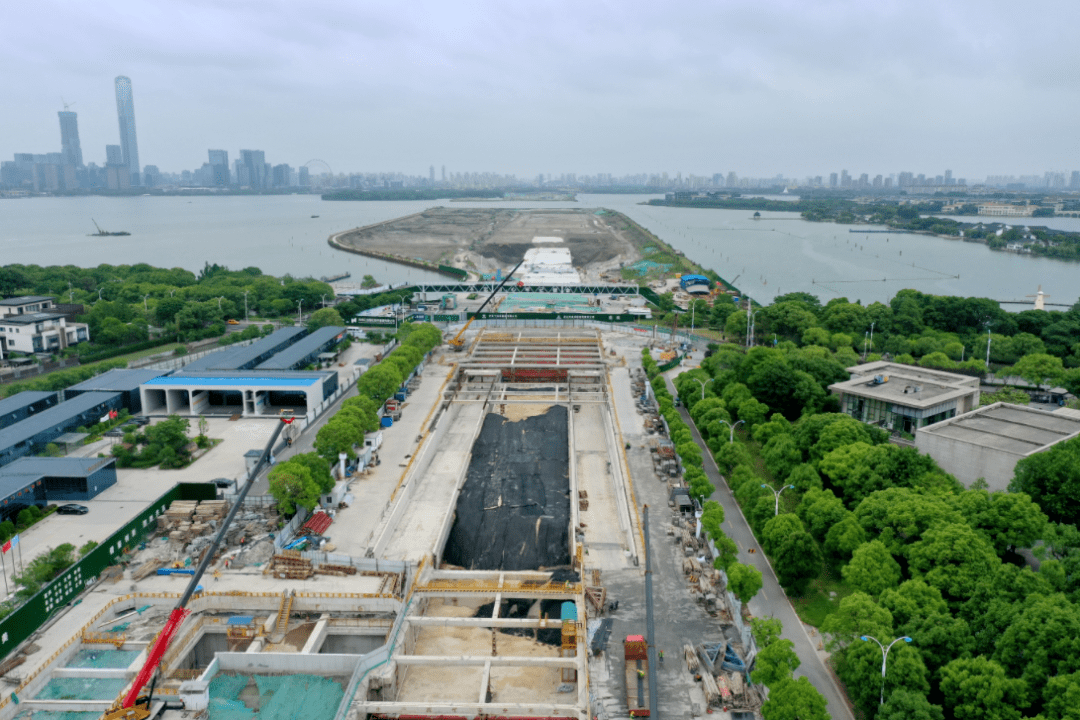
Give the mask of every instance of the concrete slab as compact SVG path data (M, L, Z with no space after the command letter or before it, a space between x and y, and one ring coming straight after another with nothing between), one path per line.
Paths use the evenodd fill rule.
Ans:
M404 559L417 561L432 550L439 531L455 496L458 483L468 464L474 438L485 413L485 406L479 403L461 404L451 404L440 423L448 423L447 434L434 450L427 472L419 472L409 481L418 484L413 489L409 503L402 520L395 529L385 553L388 559Z

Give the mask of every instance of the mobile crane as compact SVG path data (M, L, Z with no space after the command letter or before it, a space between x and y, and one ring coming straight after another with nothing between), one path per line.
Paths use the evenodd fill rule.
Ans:
M493 291L470 319L454 338L448 341L448 344L457 352L463 351L465 345L464 336L469 327L479 314L490 302L522 264L525 260L522 260L512 269L498 286Z
M183 622L191 612L185 607L199 586L199 582L212 561L215 553L254 483L255 479L269 460L272 448L285 427L293 422L293 416L283 416L263 451L258 462L249 472L246 482L212 542L161 631L149 649L146 662L140 670L127 693L102 716L102 720L144 720L149 717L154 683L150 683L149 692L141 694L146 685L154 678L163 657Z

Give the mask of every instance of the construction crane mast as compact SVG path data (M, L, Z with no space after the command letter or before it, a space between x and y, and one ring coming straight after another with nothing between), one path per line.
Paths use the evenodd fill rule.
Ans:
M459 352L464 349L464 335L471 324L481 312L502 288L510 278L518 269L525 260L522 260L511 270L503 280L492 292L484 302L455 337L447 342L454 350Z
M294 418L282 417L267 444L258 462L249 472L245 483L219 530L169 617L165 625L148 651L147 659L130 688L119 704L112 707L103 715L102 720L144 720L149 717L153 690L152 684L148 693L140 695L157 670L163 657L183 622L190 613L186 607L199 585L200 580L211 563L216 552L262 468L269 462L272 449L285 426L291 424Z

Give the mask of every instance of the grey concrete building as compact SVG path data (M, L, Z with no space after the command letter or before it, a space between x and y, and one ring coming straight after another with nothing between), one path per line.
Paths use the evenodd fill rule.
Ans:
M338 374L334 372L289 372L262 370L242 370L238 371L224 371L182 372L153 379L141 386L143 412L147 414L213 415L237 415L246 416L273 415L283 409L291 410L298 415L303 415L319 406L338 389Z
M916 434L916 447L936 460L941 467L969 487L979 478L984 478L991 491L1006 490L1013 477L1016 463L1021 459L1046 450L1057 443L1080 436L1080 417L1068 412L1052 412L1004 403L996 403L920 429Z
M850 380L830 385L829 390L839 397L842 411L864 422L892 430L914 433L920 428L978 408L980 398L979 379L975 377L883 361L879 361L846 368L851 375Z

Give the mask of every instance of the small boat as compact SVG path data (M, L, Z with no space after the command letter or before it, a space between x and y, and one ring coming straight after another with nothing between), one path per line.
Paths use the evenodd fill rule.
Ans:
M99 232L90 235L88 236L97 237L107 237L128 236L131 234L126 231L109 232L104 230L99 226L98 226L96 222L92 217L92 221Z
M311 218L318 218L321 216L317 215L311 215Z

